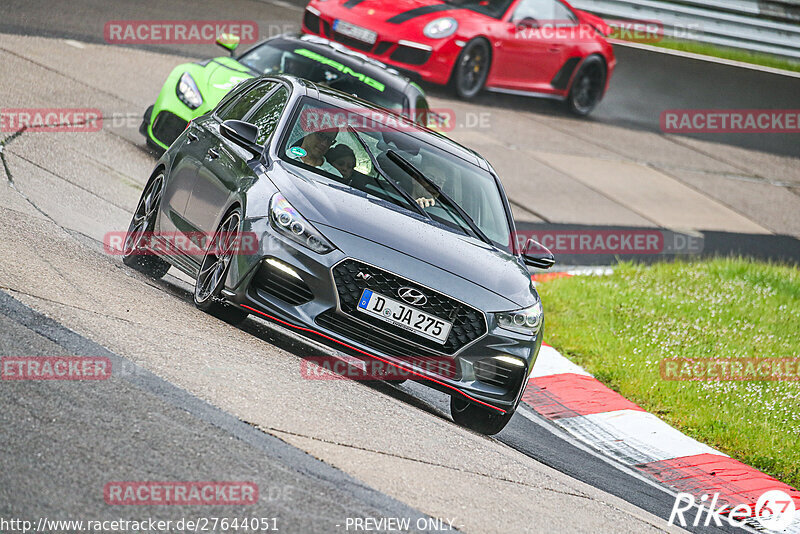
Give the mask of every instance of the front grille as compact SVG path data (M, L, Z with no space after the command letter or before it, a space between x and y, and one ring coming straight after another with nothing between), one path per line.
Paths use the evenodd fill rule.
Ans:
M152 126L152 132L156 139L169 146L173 143L181 133L185 130L188 123L176 115L168 111L161 111L157 116Z
M375 55L383 55L392 47L393 43L389 41L380 41L377 45L374 51Z
M453 359L441 356L434 352L423 349L402 340L393 338L367 325L357 322L346 316L339 313L333 308L318 315L315 320L318 325L326 329L368 346L386 355L399 359L443 377L451 379L459 379L460 374ZM341 350L341 346L336 347Z
M351 48L363 51L368 52L373 48L373 45L360 40L356 39L346 36L334 31L333 36L334 40Z
M515 366L494 358L487 358L474 362L473 367L476 379L482 382L500 387L504 389L509 389L518 382L524 369L523 367Z
M300 305L309 302L313 299L313 294L307 284L301 280L267 264L262 264L253 279L252 284L255 288L282 300L287 303L293 305Z
M320 34L320 18L315 14L307 10L304 13L304 17L303 22L307 29L311 32L316 34Z
M434 351L446 354L454 354L468 344L484 335L487 331L486 321L482 312L445 295L419 285L402 277L376 267L351 259L347 259L336 265L333 270L333 275L339 297L340 308L343 312L370 324L378 330L390 333ZM409 286L420 291L427 296L427 303L415 307L454 324L445 343L441 344L357 311L356 307L364 288L399 300L398 289Z
M391 55L390 58L395 61L412 65L422 65L427 62L431 55L431 51L423 50L418 48L399 45Z
M323 35L327 37L331 37L331 25L326 20L322 19L321 18L322 31Z

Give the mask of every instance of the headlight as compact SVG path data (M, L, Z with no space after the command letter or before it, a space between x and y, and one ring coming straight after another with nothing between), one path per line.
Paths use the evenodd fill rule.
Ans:
M495 313L495 318L498 325L502 328L529 335L536 336L542 325L543 319L543 310L541 300L534 305L525 309L516 311Z
M190 108L196 110L204 102L196 83L189 73L185 71L182 75L176 88L176 93L180 100Z
M270 219L273 227L283 235L304 246L320 254L326 254L334 249L333 245L295 210L293 206L285 199L281 193L275 193L270 202Z
M423 34L427 37L433 39L438 39L451 36L458 29L458 22L453 17L444 17L433 20L424 27Z

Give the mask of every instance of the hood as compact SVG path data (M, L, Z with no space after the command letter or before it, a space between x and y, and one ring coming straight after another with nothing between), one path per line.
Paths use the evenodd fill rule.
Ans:
M439 227L390 204L361 196L346 186L326 183L292 174L284 182L277 185L289 202L312 224L329 226L377 243L441 269L482 287L523 307L532 304L534 299L530 274L513 255L471 237ZM357 257L358 251L343 250L347 254Z
M347 19L370 28L374 26L365 22L372 21L384 23L392 19L397 19L396 26L424 24L436 18L447 16L453 16L462 10L458 6L445 4L444 2L427 0L400 0L389 2L374 0L343 0L340 5L353 14L353 18ZM358 22L363 20L363 24Z
M218 57L210 61L204 69L205 76L205 81L200 88L205 99L206 96L210 100L215 100L215 104L236 85L243 81L254 77L248 69L230 57ZM197 84L201 86L201 81L196 79Z

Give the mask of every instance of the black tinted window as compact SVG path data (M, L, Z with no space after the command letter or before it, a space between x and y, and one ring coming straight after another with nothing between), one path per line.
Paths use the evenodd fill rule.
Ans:
M286 88L282 87L265 101L260 106L248 120L250 123L254 124L259 128L259 132L257 140L258 144L263 145L274 131L288 100L289 94Z
M259 100L268 94L272 88L276 85L276 82L267 82L259 85L248 91L236 100L228 104L218 113L218 117L223 121L228 120L241 120Z

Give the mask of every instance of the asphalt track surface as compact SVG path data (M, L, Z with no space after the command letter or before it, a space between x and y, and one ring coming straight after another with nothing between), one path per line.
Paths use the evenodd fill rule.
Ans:
M0 267L0 352L8 355L107 354L129 371L97 388L82 384L1 385L0 517L113 517L120 513L105 506L97 487L113 479L248 479L258 481L263 493L258 510L244 510L249 515L277 514L286 521L286 532L328 532L340 521L352 516L453 517L465 531L553 531L556 524L567 530L608 532L664 529L674 497L565 440L533 416L518 415L493 441L464 431L450 424L445 397L413 383L399 386L350 384L321 388L305 399L311 406L296 413L290 408L310 387L300 381L281 383L281 374L296 373L299 359L316 352L287 333L251 319L240 329L232 329L191 309L190 286L178 275L161 282L148 281L103 254L96 238L98 219L107 228L125 225L152 160L141 149L141 140L126 132L104 134L89 157L78 139L68 139L63 147L48 143L46 137L24 136L6 149L17 190L5 185L0 197L4 229ZM97 42L105 19L186 18L186 4L84 2L66 6L32 2L6 2L0 32L19 32ZM66 80L42 64L30 69L39 79L31 80L18 70L19 90L36 100L41 86L83 102L110 100L113 85L142 82L125 78L125 65L108 65L108 85L91 90L78 80ZM275 6L259 2L210 3L225 18L241 18L243 10L261 11L247 18L290 24L289 17L273 19ZM156 510L160 517L235 514L243 510ZM175 59L125 54L123 61L149 61L156 71ZM208 56L209 46L175 48L171 53ZM261 374L276 380L262 396L254 392ZM483 521L465 507L483 502ZM115 60L115 54L95 56L99 63ZM7 75L2 94L14 94ZM192 366L204 367L204 376L192 375ZM7 69L31 66L20 60ZM138 111L139 99L125 100ZM18 195L21 190L37 208ZM522 522L513 515L527 512Z
M800 77L789 77L743 68L735 68L706 61L689 59L623 46L615 46L618 65L606 98L589 120L655 132L660 130L661 111L685 109L800 109ZM166 2L151 0L132 2L105 2L93 0L54 3L47 0L6 0L3 4L3 16L0 20L0 32L73 38L90 42L103 42L103 26L107 20L188 19L245 19L258 21L263 36L276 34L298 25L295 19L276 20L275 7L282 4L302 8L307 3L302 0L276 1L245 0L193 2L189 0ZM781 155L800 156L800 134L731 134L692 134L687 136ZM564 109L552 101L485 93L475 101L482 104L541 113L561 115ZM132 45L149 49L203 56L210 54L207 45ZM435 95L448 94L444 89L429 87Z

